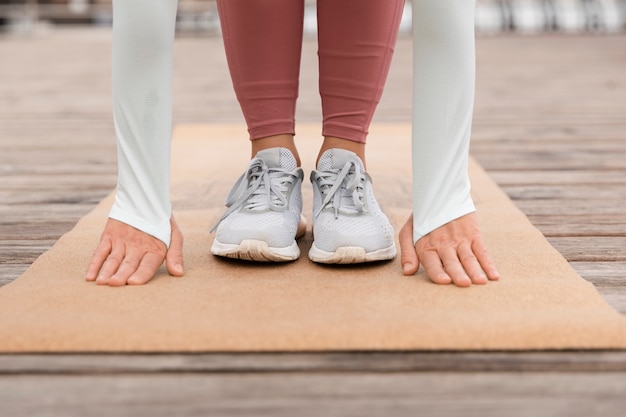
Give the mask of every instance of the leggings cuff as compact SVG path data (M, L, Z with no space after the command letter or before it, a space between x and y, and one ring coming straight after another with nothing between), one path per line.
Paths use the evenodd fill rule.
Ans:
M359 143L366 143L368 132L339 125L325 125L321 134L325 137L329 136L348 140Z
M255 140L271 136L286 134L295 135L295 122L279 122L266 125L256 126L248 129L250 136L250 140Z

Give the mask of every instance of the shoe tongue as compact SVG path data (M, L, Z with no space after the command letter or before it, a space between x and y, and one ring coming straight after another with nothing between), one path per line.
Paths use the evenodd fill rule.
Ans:
M355 162L361 173L365 171L361 159L353 152L337 148L326 150L321 156L317 167L318 171L326 171L334 169L338 169L341 170L349 162Z
M281 168L289 170L294 170L298 167L294 156L287 148L276 147L262 150L257 153L255 157L260 159L264 161L266 165L270 168Z

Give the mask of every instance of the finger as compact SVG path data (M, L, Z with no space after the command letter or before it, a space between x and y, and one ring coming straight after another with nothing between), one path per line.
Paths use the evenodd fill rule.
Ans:
M419 261L413 239L413 216L411 215L400 231L399 234L399 238L401 253L401 263L404 275L413 275L419 270Z
M445 271L450 277L455 285L462 287L466 287L470 286L472 282L462 265L457 254L457 249L454 247L448 247L440 251L441 260Z
M127 248L127 252L122 262L116 272L108 279L107 284L111 286L121 286L126 285L127 281L132 274L137 270L139 265L141 261L141 256L140 252L132 252L131 249Z
M184 275L183 248L183 236L176 224L173 218L171 220L172 229L171 242L166 254L166 266L170 275L180 277Z
M473 252L475 255L482 268L486 272L488 280L498 280L500 276L498 271L482 239L478 239L473 242L472 247Z
M162 255L158 253L152 252L147 252L144 256L139 265L137 269L127 280L127 284L132 285L141 285L146 283L154 276L161 265L164 259Z
M436 251L432 250L427 250L422 253L420 259L426 273L431 280L432 281L437 284L446 285L452 283L452 279L446 272L443 268L440 258Z
M88 281L95 281L102 266L105 261L109 255L111 251L111 241L108 239L101 240L93 254L85 275L85 279Z
M113 249L104 262L96 279L96 284L104 285L108 283L108 281L117 271L124 258L124 247L120 246L119 248L113 248Z
M463 268L473 284L477 284L481 285L487 283L487 277L471 248L470 244L464 242L459 245L458 249L458 257Z

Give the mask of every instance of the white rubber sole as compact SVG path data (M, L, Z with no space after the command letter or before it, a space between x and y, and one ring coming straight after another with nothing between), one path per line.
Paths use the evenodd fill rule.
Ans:
M360 247L340 247L334 252L328 252L318 249L313 242L313 244L309 252L309 258L314 262L328 264L353 264L380 261L393 259L396 255L396 249L395 245L391 245L390 247L370 252L366 252L364 248Z
M244 240L239 244L227 244L219 242L217 239L213 243L211 249L212 254L219 256L244 260L262 262L288 262L298 259L300 255L300 250L295 240L292 245L283 248L279 247L270 247L267 242L263 241L250 239Z

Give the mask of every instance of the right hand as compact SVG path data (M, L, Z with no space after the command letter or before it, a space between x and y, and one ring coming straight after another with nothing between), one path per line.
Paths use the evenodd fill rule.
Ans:
M167 269L170 275L180 277L184 275L183 264L183 236L172 216L171 221L171 241L169 250L162 241L131 226L113 219L109 218L103 232L99 243L93 255L85 276L86 281L94 281L100 285L118 286L129 285L141 285L147 283L155 274L165 259Z

